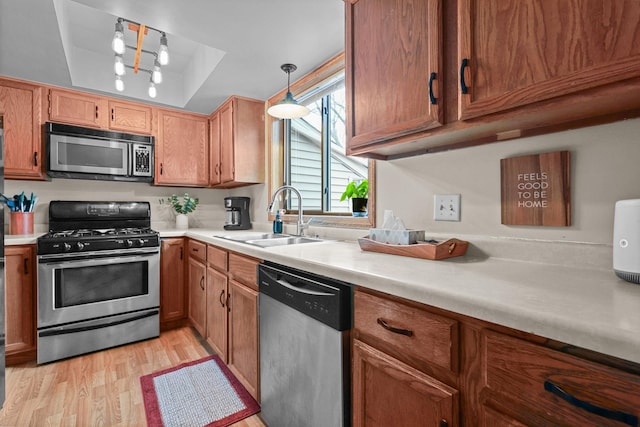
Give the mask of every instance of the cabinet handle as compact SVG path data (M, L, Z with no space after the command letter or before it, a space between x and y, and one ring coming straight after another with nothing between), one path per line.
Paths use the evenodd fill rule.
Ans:
M231 294L227 292L226 305L229 312L231 311L230 300L231 302Z
M34 166L38 167L38 152L34 152Z
M200 284L201 289L204 291L205 287L204 288L204 283L205 277L203 277L205 276L201 277Z
M163 163L161 163L160 166L160 173L162 176L163 172Z
M413 331L405 329L397 328L394 327L389 325L386 321L381 318L378 318L376 322L384 328L391 332L403 335L410 337L413 335Z
M464 70L468 65L468 59L464 58L462 61L460 69L460 80L461 90L462 94L467 94L468 92L468 88L465 82Z
M435 72L431 72L428 84L429 92L429 96L431 104L435 105L437 102L437 97L436 99L433 93L433 81L436 79L437 75Z
M441 419L439 425L439 427L448 427L448 421L444 419Z
M29 274L28 265L28 258L24 258L24 266L23 264L24 269L24 273L25 275Z
M197 252L200 250L197 248L192 248L192 251Z
M220 294L219 299L220 302L222 307L225 307L225 299L223 298L225 293L224 289L222 289Z
M111 110L111 120L114 121L115 119L115 115L113 107Z
M95 118L98 119L99 117L98 107L96 104L95 111Z
M183 247L180 247L180 260L183 260Z
M215 167L215 175L217 176L219 175L219 171L220 167L219 164L216 164Z
M544 389L565 400L572 405L604 418L621 422L634 427L638 427L638 423L639 421L637 416L623 412L609 409L595 405L589 402L579 399L563 390L561 387L548 380L544 382Z

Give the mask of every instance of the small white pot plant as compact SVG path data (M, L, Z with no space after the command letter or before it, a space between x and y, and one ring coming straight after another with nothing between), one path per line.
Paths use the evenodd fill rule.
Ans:
M368 204L368 194L369 188L368 183L368 179L364 179L358 183L355 180L348 183L342 195L340 200L351 199L352 203L352 214L356 217L366 217L368 212L367 206Z
M183 197L180 199L177 195L173 194L166 199L167 201L172 207L176 213L176 229L188 229L188 219L187 214L194 212L199 203L199 198L194 198L185 193Z

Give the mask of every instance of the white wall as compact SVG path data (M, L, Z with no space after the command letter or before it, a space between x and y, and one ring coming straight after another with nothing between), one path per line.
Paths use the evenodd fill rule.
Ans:
M617 200L629 198L640 198L640 118L610 124L515 140L385 162L377 162L377 220L380 225L384 209L392 209L395 215L401 217L408 228L425 229L429 232L449 234L453 236L469 234L477 235L611 244L612 238L614 205ZM571 195L572 225L568 227L515 226L501 225L500 182L500 158L569 149L571 153ZM433 194L461 194L461 222L434 222L433 217Z

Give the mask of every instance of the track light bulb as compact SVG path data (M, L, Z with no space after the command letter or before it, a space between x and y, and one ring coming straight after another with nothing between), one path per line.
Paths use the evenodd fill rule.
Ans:
M158 84L162 83L162 74L159 63L156 59L152 72L151 76L151 80L156 84Z
M112 42L112 48L115 53L122 55L125 51L124 33L124 29L121 21L119 19L115 26L115 31L114 36Z
M160 46L158 52L158 58L160 65L167 65L169 62L169 55L166 34L164 33L163 32L160 41Z
M122 76L126 74L126 68L123 59L122 55L120 55L116 54L115 57L114 70L117 76Z
M115 86L117 91L121 92L124 91L124 83L121 77L122 76L116 75Z
M157 96L157 90L153 81L151 81L148 89L148 93L149 97L154 98Z

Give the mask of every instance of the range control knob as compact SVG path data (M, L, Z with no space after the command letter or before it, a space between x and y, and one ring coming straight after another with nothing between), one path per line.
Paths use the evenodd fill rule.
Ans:
M137 245L140 247L144 246L144 240L142 239L138 239L137 241Z
M69 243L64 243L63 246L64 251L68 252L69 251L73 248L72 247Z
M85 245L81 242L77 242L76 245L77 249L79 250L83 250L83 249Z
M128 239L125 242L127 247L129 247L129 248L133 246L133 241Z

